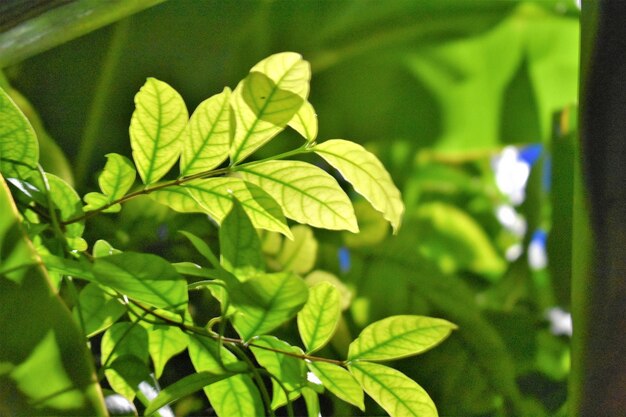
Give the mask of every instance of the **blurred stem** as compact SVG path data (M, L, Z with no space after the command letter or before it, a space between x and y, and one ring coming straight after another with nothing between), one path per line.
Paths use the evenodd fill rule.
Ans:
M30 57L76 38L135 13L165 1L166 0L120 0L116 1L90 0L75 0L65 5L56 7L52 3L46 11L34 17L21 22L0 34L0 69L15 64ZM31 6L30 2L24 2L24 13L28 13Z
M75 175L76 181L76 189L82 189L86 184L88 175L94 150L107 108L107 103L111 96L113 80L119 64L121 55L130 29L130 19L124 19L115 25L107 54L104 60L92 103L86 122L85 129L77 154Z

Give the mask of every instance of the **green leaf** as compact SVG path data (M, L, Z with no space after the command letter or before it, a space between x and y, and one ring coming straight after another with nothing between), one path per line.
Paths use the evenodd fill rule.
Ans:
M89 204L83 208L85 211L94 210L112 202L124 196L134 183L136 176L136 172L133 163L123 156L115 153L106 154L107 162L103 171L99 176L98 181L102 194L96 193L88 193L85 197L85 201Z
M157 412L160 408L164 407L205 387L228 378L231 374L214 374L204 371L188 375L165 388L153 399L145 410L144 415L150 415Z
M233 304L237 309L233 322L234 327L242 338L247 341L253 337L264 334L274 329L294 316L302 307L307 302L308 290L302 279L294 273L282 272L280 273L258 275L242 283L236 291L232 291L231 295Z
M116 289L130 298L153 306L162 308L179 309L187 304L187 295L186 282L166 260L155 255L129 252L94 259L93 273L96 280L103 285Z
M81 290L77 306L74 309L74 316L78 323L81 323L85 335L89 338L105 330L111 326L123 315L126 310L123 304L116 298L109 294L98 285L94 283L90 283Z
M327 344L335 331L341 314L341 303L339 291L331 284L327 282L320 282L309 289L309 297L303 309L298 313L297 320L299 332L308 353L312 353L320 349Z
M310 102L306 101L303 104L288 124L290 126L306 139L308 143L314 142L318 133L318 124L317 115L313 107Z
M6 177L15 177L25 179L29 177L36 168L39 160L39 148L36 135L29 121L18 107L4 90L0 87L0 173Z
M227 177L223 178L212 178L189 182L184 186L196 201L219 225L231 209L233 196L239 201L255 227L281 233L291 238L291 234L281 209L277 202L263 190L253 184L249 184L238 178Z
M362 389L353 376L345 369L338 365L331 363L319 361L306 363L308 367L319 379L326 388L339 398L357 407L363 411L365 410L364 403L364 394Z
M352 204L335 179L323 170L305 162L297 161L269 161L238 168L238 173L243 179L259 186L274 198L282 208L286 216L295 220L312 226L334 230L347 230L358 233L358 227Z
M265 263L261 248L261 243L256 231L248 217L238 202L235 200L230 212L223 221L219 231L220 248L221 250L220 258L221 264L225 269L233 274L240 280L244 280L264 272L265 270Z
M149 340L149 352L153 362L155 377L160 378L166 363L175 355L183 351L188 346L188 337L181 329L168 325L151 325L147 328Z
M301 390L306 404L308 417L318 417L321 415L318 394L311 388L306 387Z
M276 260L279 265L281 270L290 271L300 274L304 274L310 271L313 267L317 258L318 243L313 234L312 230L308 226L302 225L296 225L291 228L293 236L293 240L284 240L281 250L276 256Z
M273 336L261 336L253 340L249 346L258 363L281 381L288 391L296 390L305 385L306 381L306 368L304 360L275 351L286 352L298 355L303 355L302 350L296 346L292 346L285 342ZM273 350L264 349L268 348Z
M248 374L237 374L205 387L204 391L208 399L218 416L225 417L235 417L260 416L265 414L262 400L259 392ZM189 339L189 355L195 369L199 372L204 371L219 375L230 375L226 368L239 371L243 370L240 365L246 365L237 361L236 357L224 347L220 347L216 341L193 334Z
M457 329L454 324L442 319L420 316L399 315L386 318L371 324L364 329L357 338L350 344L348 356L348 360L367 360L382 361L402 358L418 354L430 349L440 343L449 336L452 330Z
M135 97L135 104L136 108L132 116L130 126L130 138L134 161L143 183L147 185L154 183L164 176L176 162L180 154L183 141L181 137L185 131L188 119L188 113L182 97L170 86L166 83L149 77Z
M3 410L15 415L108 415L97 383L92 359L84 338L63 302L52 290L50 281L38 255L22 228L22 221L4 179L0 174L0 287L0 394Z
M111 255L116 254L122 253L122 251L116 249L109 243L102 239L98 239L93 246L92 255L97 258Z
M103 366L106 366L105 374L112 388L118 393L130 400L134 398L137 386L129 385L124 377L118 373L116 369L110 368L116 358L128 355L138 358L140 362L147 364L148 360L148 336L146 330L136 323L124 322L119 322L114 325L105 332L101 342L101 354Z
M190 118L187 128L187 134L184 138L180 164L181 177L211 170L219 165L227 158L230 145L230 109L229 104L231 91L227 86L222 93L215 95L204 101L198 106Z
M367 199L376 210L380 211L391 224L395 234L400 226L404 208L400 193L385 168L375 155L367 151L360 145L349 141L338 139L332 139L324 142L314 147L314 151L340 172L344 179L351 183L356 191Z
M237 163L245 158L280 132L294 116L308 96L310 75L310 66L299 54L287 52L273 55L260 62L252 68L248 77L241 81L233 93L231 103L236 122L234 136L230 151L232 163Z
M347 367L368 395L374 399L391 417L403 416L426 417L437 417L438 413L434 404L424 389L415 382L399 371L379 364L360 361L350 363Z
M184 187L170 187L154 191L149 194L150 198L161 204L165 205L174 210L181 213L205 213L207 210L190 195L188 188Z
M197 236L189 232L180 229L179 233L186 237L198 252L215 268L220 268L220 264L216 256L206 242Z
M347 310L350 306L353 297L353 293L343 281L333 274L326 271L318 270L314 270L305 277L305 281L310 287L322 282L327 282L333 285L340 293L340 302L341 310Z
M115 381L116 390L120 389L119 393L124 393L137 392L139 389L139 385L142 381L146 381L150 380L150 370L147 364L136 356L129 354L125 354L117 357L107 368L105 375L111 384L111 380ZM132 397L125 396L132 401Z

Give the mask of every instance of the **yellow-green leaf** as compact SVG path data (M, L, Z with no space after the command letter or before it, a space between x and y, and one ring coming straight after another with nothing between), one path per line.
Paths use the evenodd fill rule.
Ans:
M99 186L103 193L108 196L112 201L124 196L134 183L136 175L136 172L132 162L125 157L115 153L106 154L107 160L104 170L100 175L98 179Z
M190 194L188 189L184 187L169 187L154 191L149 194L151 198L159 203L167 206L173 210L182 213L202 213L206 212L203 206L198 203Z
M289 126L295 130L301 135L310 143L315 141L318 133L318 124L317 115L313 107L310 102L306 101L303 104L294 116L289 122Z
M340 172L344 179L351 183L356 191L367 199L376 210L380 211L391 224L395 234L400 226L404 208L400 193L385 168L375 155L364 149L361 145L341 139L332 139L324 142L314 147L314 151Z
M365 391L374 400L392 417L437 417L438 415L435 405L424 389L415 382L399 371L379 364L360 361L348 364L349 370Z
M258 228L279 232L291 238L292 236L280 207L276 201L264 191L253 184L248 184L239 178L223 177L191 181L184 186L195 200L219 225L231 209L233 196L239 201L254 226Z
M261 249L261 243L257 233L248 217L239 203L235 199L231 210L222 223L219 233L220 247L220 261L222 266L242 281L265 271L265 261Z
M420 316L399 315L386 318L371 324L364 329L357 338L350 344L348 356L348 360L368 360L381 361L397 359L421 353L441 343L457 326L443 319Z
M227 86L222 93L213 96L202 102L196 109L190 118L187 128L187 133L184 138L181 156L180 166L181 176L186 176L213 169L227 158L230 145L230 99L231 91Z
M149 352L154 365L154 372L157 379L160 378L166 363L175 355L184 350L188 344L188 337L181 329L168 325L151 325L147 328L149 341Z
M286 216L301 223L308 224L312 226L334 230L346 230L358 233L358 227L352 204L335 179L323 170L305 162L297 161L268 161L239 168L238 173L245 180L256 184L273 197L282 208Z
M304 274L310 271L314 267L317 256L318 243L313 234L311 228L305 225L296 225L290 228L293 234L293 240L284 239L280 251L276 256L276 261L279 265L281 270L285 270L292 271L298 274Z
M307 363L308 368L317 376L322 383L324 387L341 399L355 406L364 411L364 394L362 389L353 376L341 366L331 363L319 361Z
M304 307L298 314L297 318L298 330L308 353L312 353L326 345L335 331L341 314L341 303L339 291L331 284L327 282L320 282L309 289L309 297Z
M297 53L287 52L273 55L260 62L252 68L248 77L241 81L233 93L231 100L231 104L235 118L235 127L234 136L230 151L232 164L241 161L284 129L287 124L300 108L308 96L310 75L310 65Z
M82 289L79 295L79 302L74 309L74 316L78 323L80 323L86 336L91 337L105 330L115 323L126 311L124 305L116 298L109 294L98 285L94 283L90 283Z
M185 133L188 120L188 113L184 102L179 93L166 83L149 77L135 97L135 110L132 116L130 126L130 138L133 156L137 169L144 184L152 184L164 176L177 161L181 151L182 144L181 135Z
M0 172L7 178L13 177L26 178L30 176L33 170L35 170L39 160L39 148L36 135L29 121L18 107L4 90L0 87Z

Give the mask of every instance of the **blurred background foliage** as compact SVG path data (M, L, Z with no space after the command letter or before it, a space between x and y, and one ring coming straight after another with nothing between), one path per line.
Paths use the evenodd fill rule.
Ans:
M572 149L572 107L577 101L579 12L573 0L513 1L430 0L256 1L178 0L160 4L23 60L9 48L0 49L4 75L17 99L39 132L44 168L73 181L81 195L94 189L107 152L130 154L128 127L135 94L148 76L167 81L183 95L190 109L226 86L234 87L252 65L275 51L297 51L312 63L313 75L310 100L319 115L320 139L343 138L357 141L378 154L402 191L408 209L399 235L391 236L384 221L365 204L356 203L362 232L359 236L319 231L298 233L307 248L297 263L310 280L339 279L344 283L344 301L352 300L337 336L324 355L345 355L346 343L368 323L393 314L425 314L445 318L459 325L459 330L438 349L401 363L400 369L415 379L431 394L442 415L486 416L551 415L564 410L569 359L569 276L571 243L567 238L568 212L557 209L568 200L571 178L551 178L550 172L563 166ZM173 261L193 260L195 255L176 230L185 228L216 242L215 228L202 216L178 216L148 199L136 199L117 216L102 216L88 223L87 239L105 238L118 248L156 252ZM287 131L255 156L259 157L295 147L299 139ZM281 243L270 235L264 237L269 263L281 267ZM354 415L357 411L328 398L323 405L323 415ZM190 370L182 360L167 365L162 382L174 381ZM178 414L207 412L205 402L191 398L174 409ZM198 312L216 308L203 294L192 301ZM5 47L13 32L6 26L0 41ZM75 7L93 7L93 1L70 2ZM286 341L297 337L292 328L284 328ZM376 413L375 403L368 403L368 413ZM95 29L98 25L76 13Z

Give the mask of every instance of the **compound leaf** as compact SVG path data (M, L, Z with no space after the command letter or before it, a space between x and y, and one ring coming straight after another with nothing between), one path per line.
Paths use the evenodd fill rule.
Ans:
M182 143L181 136L185 132L188 119L188 113L184 102L179 93L166 83L149 77L135 97L135 110L132 116L130 126L130 139L133 157L143 183L147 185L154 183L164 176L176 162L180 154Z
M352 204L335 179L323 170L305 162L297 161L269 161L238 168L238 173L245 180L257 185L273 197L283 209L286 216L302 223L317 227L335 230L347 230L353 232L358 232L358 227Z
M399 315L386 318L371 324L365 328L357 338L350 344L348 356L348 360L369 360L380 361L396 359L418 354L427 350L442 342L457 326L443 319L420 316Z
M424 389L415 382L399 371L379 364L359 361L348 364L349 370L365 391L372 398L392 417L406 416L421 417L437 417L438 415L435 405Z
M298 53L287 52L273 55L260 62L252 68L249 75L239 83L232 95L231 104L236 122L233 140L230 151L232 164L241 161L284 129L287 124L301 107L309 93L310 66Z
M322 348L330 339L334 333L338 324L341 312L341 303L339 291L331 284L327 282L320 282L309 289L309 297L304 307L298 314L297 318L298 330L308 353L311 353Z
M153 306L162 308L179 309L187 304L187 291L186 282L166 260L155 255L128 252L94 259L93 273L96 280L103 285L116 289L130 298Z
M29 121L19 108L2 88L0 88L0 173L7 178L15 177L25 179L29 177L38 164L39 158L39 147L36 135Z
M399 228L404 210L404 205L399 191L393 182L389 174L375 155L364 149L361 145L341 139L332 139L324 142L314 147L314 151L340 172L344 179L351 183L356 191L367 199L376 210L380 211L391 224L395 234Z
M227 158L230 145L230 109L229 104L231 91L227 86L222 93L213 96L200 103L190 118L187 128L187 133L184 138L181 156L180 166L181 176L188 176L215 168Z
M365 410L364 403L364 395L363 390L352 375L344 368L336 364L325 362L318 361L314 362L308 362L307 365L313 374L319 378L325 388L326 388L339 398L357 407L363 411Z

